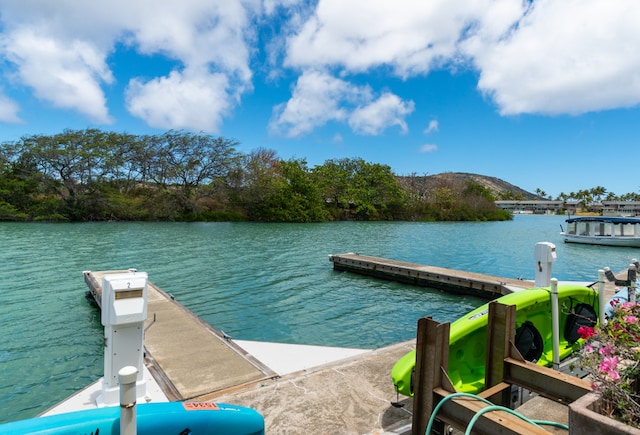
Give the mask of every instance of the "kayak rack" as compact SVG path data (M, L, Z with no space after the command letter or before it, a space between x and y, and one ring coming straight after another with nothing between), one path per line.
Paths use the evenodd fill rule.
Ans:
M418 320L412 430L412 435L425 434L433 414L437 410L436 425L431 433L444 433L445 424L464 430L470 422L474 419L473 434L549 434L545 430L506 411L482 412L488 405L487 400L493 404L510 408L512 385L525 388L548 398L567 405L579 399L591 391L590 383L583 379L526 361L515 346L515 332L516 306L490 302L488 314L487 353L485 376L485 390L478 394L478 398L460 397L445 399L456 392L447 373L449 353L449 323L440 323L427 316Z

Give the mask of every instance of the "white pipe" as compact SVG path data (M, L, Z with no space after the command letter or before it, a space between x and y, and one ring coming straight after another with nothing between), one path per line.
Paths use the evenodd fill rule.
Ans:
M131 366L127 366L119 370L118 374L120 387L120 435L137 435L136 420L136 383L138 371L136 367Z
M598 292L598 302L599 322L600 326L605 324L605 271L601 269L598 272L598 284L597 288Z
M558 281L555 277L550 280L551 286L551 300L552 322L552 334L553 356L553 367L555 370L559 370L560 364L559 341L559 312L558 289Z

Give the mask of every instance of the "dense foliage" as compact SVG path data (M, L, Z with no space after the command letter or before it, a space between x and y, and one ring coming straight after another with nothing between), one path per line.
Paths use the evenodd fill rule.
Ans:
M207 135L172 131L157 135L135 135L88 129L84 130L67 130L51 136L34 135L0 145L0 220L27 221L95 221L118 220L224 221L243 220L270 222L316 222L334 220L503 220L511 218L510 214L496 207L491 192L472 181L462 185L444 184L429 192L400 184L388 165L368 163L359 158L332 160L310 169L304 159L281 160L273 150L258 149L245 156L236 150L238 143L234 140Z

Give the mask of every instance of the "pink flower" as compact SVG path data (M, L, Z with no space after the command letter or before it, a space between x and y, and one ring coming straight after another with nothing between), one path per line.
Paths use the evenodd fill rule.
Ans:
M630 315L631 316L626 316L624 319L625 322L630 323L636 323L638 322L638 318L636 316Z
M584 326L580 326L577 331L581 338L583 339L587 339L595 334L595 329L591 327Z
M606 379L609 380L614 381L618 381L620 378L618 371L614 370L612 370L606 373Z
M614 347L610 345L606 345L599 349L599 353L602 355L607 356L611 356L615 354L615 349ZM605 360L609 359L611 358L605 358Z
M605 357L600 364L599 368L600 372L608 373L606 374L610 375L613 373L619 377L619 376L616 370L618 365L619 359L618 357Z

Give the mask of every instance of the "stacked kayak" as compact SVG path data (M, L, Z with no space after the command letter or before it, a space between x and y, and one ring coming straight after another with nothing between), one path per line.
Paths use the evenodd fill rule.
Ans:
M459 392L478 394L484 387L488 315L488 304L485 304L450 324L449 355L448 374L455 388ZM525 359L544 366L549 366L553 363L551 297L550 287L521 290L501 297L496 300L504 305L516 305L516 346ZM597 320L598 306L597 290L582 286L569 284L558 286L560 325L560 360L565 359L582 345L577 330L581 325L593 326ZM396 362L391 373L393 384L398 392L407 396L413 396L413 376L417 353L413 350Z

